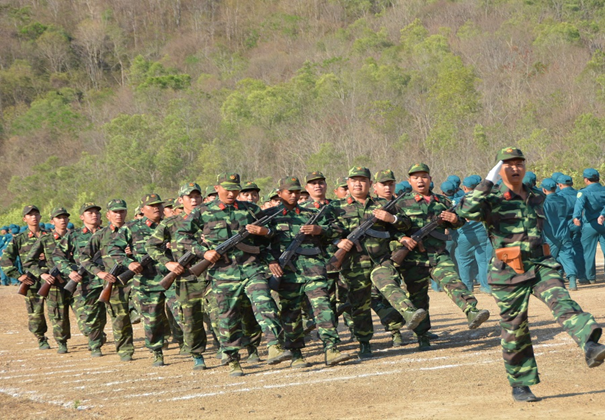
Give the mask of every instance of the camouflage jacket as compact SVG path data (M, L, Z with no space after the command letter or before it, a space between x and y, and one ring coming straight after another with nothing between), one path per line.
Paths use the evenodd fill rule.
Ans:
M255 204L238 200L232 205L225 205L216 198L204 207L195 209L190 215L188 231L193 233L195 238L200 240L193 244L193 248L200 257L207 251L215 248L237 233L247 225L252 223L264 216L262 210ZM221 280L241 280L266 271L265 253L268 242L266 238L256 235L249 235L240 245L232 249L207 270L210 277Z
M66 234L62 236L55 231L54 231L47 235L42 235L33 245L23 261L23 266L31 272L34 276L39 277L44 273L49 273L55 266L52 256L57 245ZM45 261L45 265L39 264L41 258Z
M361 251L355 247L349 252L342 266L343 270L353 269L358 266L369 267L381 261L390 254L389 244L392 239L402 232L408 229L410 225L410 221L405 215L397 214L397 220L393 225L379 220L374 223L372 229L379 232L388 232L387 238L380 238L367 235L361 240ZM373 217L373 210L382 207L387 203L387 199L368 197L363 205L352 197L348 197L331 203L336 218L332 225L334 235L338 238L344 238L368 218Z
M424 196L415 192L411 192L406 194L395 206L398 216L402 214L406 215L409 219L411 224L409 229L406 234L409 236L437 218L444 211L452 207L452 203L446 196L431 193L428 202ZM447 237L444 229L456 229L464 225L465 221L462 217L458 217L458 222L454 224L447 222L439 225L433 232L422 241L425 251L421 252L418 246L408 254L404 262L424 266L431 266L436 264L435 257L442 254L447 254L445 241ZM398 240L391 243L393 250L403 246Z
M315 224L322 228L321 234L316 236L306 235L303 241L291 261L292 265L283 268L285 274L284 278L286 282L303 283L309 280L320 279L326 277L326 261L325 248L335 237L334 231L325 212ZM309 208L298 206L291 210L286 209L283 204L276 207L279 216L272 219L268 227L270 228L271 249L267 256L268 262L277 261L281 255L300 232L301 226L305 225L313 215L319 211L314 205Z
M82 257L81 252L88 243L94 232L84 227L70 232L63 236L56 246L52 256L53 261L55 265L61 272L65 281L68 281L69 275L72 271L78 271L81 265L80 261ZM89 273L86 271L79 285L80 290L85 294L90 290L101 287L103 282L100 278ZM101 261L97 261L98 264L102 265Z
M101 229L93 234L89 241L81 252L81 264L88 272L96 276L102 271L110 271L117 263L122 267L122 271L126 270L129 264L137 260L125 253L128 246L132 250L134 247L130 230L125 226L118 228L111 224L107 226ZM102 265L98 260L93 259L99 249L101 252ZM116 285L121 285L118 281Z
M131 233L134 246L132 250L133 252L133 258L140 262L147 254L147 241L160 224L144 217L128 223L127 226ZM164 291L163 287L158 283L168 272L164 265L154 262L145 267L142 273L134 277L133 287L149 291Z
M486 228L494 250L516 246L520 247L526 273L517 276L514 271L508 270L503 262L494 257L491 262L492 266L490 273L490 284L512 284L521 282L533 277L533 264L540 264L556 268L560 267L553 257L544 256L543 249L543 232L545 220L544 206L545 195L535 193L523 185L528 197L524 200L504 185L498 192L492 192L492 182L484 179L473 192L464 198L458 211L459 215L471 220L482 221ZM498 273L503 270L507 273Z
M39 237L35 236L30 230L26 231L13 236L4 250L1 258L0 259L0 265L7 277L16 278L20 277L27 270L24 266L22 273L19 269L18 266L20 262L24 261L27 255L33 246L38 240ZM41 267L46 267L46 259L43 260L38 260L37 265ZM50 233L42 228L40 236L46 236ZM31 287L39 287L35 285Z

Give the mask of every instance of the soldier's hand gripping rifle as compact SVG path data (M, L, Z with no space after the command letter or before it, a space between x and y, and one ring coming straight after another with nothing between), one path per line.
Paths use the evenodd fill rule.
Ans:
M109 303L112 292L113 287L113 283L106 281L102 291L98 299L98 302ZM118 275L122 268L122 264L116 263L112 269L110 270L109 275L116 277L120 282Z
M300 231L294 238L284 252L279 256L278 262L282 270L287 266L294 272L295 268L292 263L292 259L299 253L298 251L301 245L308 235ZM305 226L315 225L327 208L327 206L323 206L319 211L314 213L305 224ZM269 285L272 290L278 291L281 283L282 277L277 277L272 275L269 281Z
M248 237L251 235L246 229L244 225L237 233L216 247L215 250L220 256L222 256L235 247L241 246L240 244ZM213 263L205 259L203 259L191 267L190 270L193 274L199 277L205 270L213 264ZM264 226L281 212L276 211L269 215L266 215L250 224L257 226Z
M178 275L171 271L158 283L165 289L163 290L168 290L176 279ZM185 268L196 258L195 254L190 251L188 251L176 262L181 266Z
M72 294L74 293L77 287L78 283L73 280L70 279L64 287L65 288L63 289ZM82 266L80 266L77 271L77 274L81 277L82 277L87 273L86 269ZM98 250L93 257L93 261L98 261L101 256L101 252L102 251Z
M27 276L27 280L28 280L34 283L32 284L28 284L22 281L18 290L18 294L25 296L27 295L27 292L31 286L31 285L35 284L37 280L35 276L28 271L28 272L23 273Z
M387 232L376 231L371 228L379 219L376 216L372 216L367 218L355 229L347 236L347 239L354 243L359 253L362 251L361 240L367 235L379 238L387 238L391 235ZM329 271L335 271L339 270L343 263L348 252L340 247L328 262L327 269ZM394 206L405 194L400 194L397 198L393 199L379 209L389 212Z
M443 221L437 216L436 218L426 225L414 233L409 237L417 243L423 239L431 234ZM404 246L399 249L393 252L390 258L396 265L401 265L406 257L410 251L407 247ZM444 211L449 212L454 212L457 205L455 205L450 208Z
M57 267L53 267L49 274L54 278L55 278L56 283L54 284L48 283L50 282L42 281L42 282L41 286L38 291L37 294L42 297L47 298L48 295L50 290L51 286L55 285L56 286L63 282L61 276L61 274Z
M128 269L121 273L118 277L122 284L125 284L134 277L136 273L129 269ZM148 255L146 255L141 259L140 264L143 268L143 269L152 264L155 261Z

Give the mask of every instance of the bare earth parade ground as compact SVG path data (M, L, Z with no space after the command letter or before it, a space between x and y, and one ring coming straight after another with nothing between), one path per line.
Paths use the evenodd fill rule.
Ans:
M477 294L481 307L491 310L493 316L478 330L468 331L464 316L444 293L430 293L433 330L442 337L433 343L435 350L417 353L415 341L409 331L404 334L407 343L405 347L391 348L389 335L376 321L374 342L375 358L360 363L354 362L333 368L325 368L320 341L315 340L308 343L305 354L312 367L300 370L290 369L288 362L270 368L263 363L257 366L242 365L247 376L232 379L214 356L216 349L210 345L205 355L209 370L193 372L189 356L179 356L175 343L165 353L166 367L151 368L151 355L144 347L142 324L135 325L136 350L132 363L121 363L111 344L105 344L103 358L91 359L85 338L77 333L69 342L69 354L56 354L56 344L51 340L52 351L40 351L34 338L27 330L25 306L15 287L0 287L0 418L5 419L55 419L88 418L134 419L177 418L268 419L328 418L383 419L416 418L424 419L465 418L508 419L512 418L605 419L605 366L588 370L581 350L554 322L546 306L532 298L530 305L530 324L542 383L531 388L543 400L537 403L523 404L513 402L505 375L499 343L498 311L492 296ZM605 325L605 280L601 272L596 285L581 286L572 296L586 310L592 313L601 325ZM341 351L357 351L357 343L349 341L349 331L341 331ZM111 327L105 329L111 341ZM73 319L72 333L77 330ZM261 359L267 354L263 348Z

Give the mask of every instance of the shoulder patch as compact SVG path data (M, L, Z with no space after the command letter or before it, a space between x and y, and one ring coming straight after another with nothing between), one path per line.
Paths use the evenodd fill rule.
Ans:
M576 196L578 198L580 198L582 196L582 192L578 192Z

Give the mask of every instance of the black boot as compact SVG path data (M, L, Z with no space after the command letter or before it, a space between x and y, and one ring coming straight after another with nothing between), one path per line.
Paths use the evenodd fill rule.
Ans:
M520 402L535 402L540 400L530 391L529 386L517 386L512 388L512 395L515 401Z
M593 341L588 341L584 347L585 355L585 359L588 366L590 368L596 367L602 364L605 359L605 345L600 344Z

